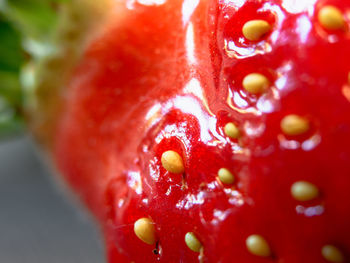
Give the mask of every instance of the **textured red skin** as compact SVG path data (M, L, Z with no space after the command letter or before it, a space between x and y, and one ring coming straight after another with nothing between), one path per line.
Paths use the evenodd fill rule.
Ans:
M67 89L65 107L56 134L55 158L64 176L100 221L105 231L109 262L197 262L199 254L188 249L184 241L185 234L190 231L197 235L204 247L203 262L264 263L326 262L321 256L321 247L326 244L334 244L342 250L347 260L350 256L350 231L348 224L350 217L350 88L348 81L350 50L350 34L348 28L344 31L329 32L321 28L316 19L317 10L326 3L336 5L343 11L350 11L350 3L345 1L319 1L308 5L306 1L200 1L188 21L182 9L184 0L172 0L158 6L147 6L135 3L132 9L126 9L123 23L110 21L105 32L89 46ZM274 25L273 31L261 41L255 43L242 39L241 26L248 20L257 18L265 19ZM290 113L307 117L313 126L307 134L289 138L280 131L280 120ZM274 85L262 96L250 95L243 91L241 81L250 72L263 72ZM133 232L133 223L141 217L150 217L155 223L158 242L156 246L147 245L139 240ZM307 180L318 186L322 194L316 200L305 202L294 201L290 193L291 184L300 180ZM252 234L260 234L268 241L273 252L272 257L262 258L250 254L245 247L245 239ZM170 174L161 166L160 157L166 150L175 150L184 158L185 175ZM237 182L231 187L221 184L216 175L220 167L228 167L235 175ZM224 135L223 126L229 121L235 122L243 133L239 140L231 140ZM229 50L232 44L240 49L225 51L225 41ZM301 10L292 15L290 5Z

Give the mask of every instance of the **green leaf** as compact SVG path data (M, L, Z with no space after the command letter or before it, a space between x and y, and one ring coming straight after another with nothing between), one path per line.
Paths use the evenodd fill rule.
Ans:
M58 21L58 14L57 10L62 2L68 2L71 0L0 0L0 101L0 138L5 135L19 132L23 127L23 111L25 101L24 94L28 95L27 87L20 81L21 72L25 72L26 65L32 65L42 58L55 52L56 48L54 38Z
M3 4L2 11L4 15L13 23L22 34L23 36L38 39L42 39L47 38L51 36L53 32L57 22L57 14L54 8L53 2L54 3L58 1L38 0L8 0Z
M23 120L21 116L22 106L22 91L19 79L19 72L25 60L25 54L21 46L21 36L12 25L7 22L4 18L0 16L0 94L0 138L17 133L22 130L23 124Z
M0 44L0 70L14 71L17 72L19 71L21 66L24 61L24 53L21 46L21 39L19 33L8 23L4 21L0 18L0 37L1 41Z
M19 79L19 73L17 72L0 71L0 96L1 98L6 100L9 104L14 106L15 107L20 107L22 103L22 91Z

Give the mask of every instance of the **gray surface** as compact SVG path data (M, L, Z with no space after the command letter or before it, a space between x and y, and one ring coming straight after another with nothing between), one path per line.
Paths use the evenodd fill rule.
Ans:
M103 249L97 232L91 220L68 200L55 184L47 170L34 152L34 148L28 139L21 138L0 143L0 263L103 263Z

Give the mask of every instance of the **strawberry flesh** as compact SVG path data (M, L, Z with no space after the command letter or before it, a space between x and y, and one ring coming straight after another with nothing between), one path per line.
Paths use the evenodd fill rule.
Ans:
M249 263L262 262L328 262L322 257L321 250L324 245L332 244L341 250L346 260L350 258L350 232L348 226L350 218L350 85L348 81L350 50L349 28L330 31L321 27L316 14L325 4L337 6L344 13L350 9L350 4L345 1L306 1L302 3L290 0L246 1L175 1L130 1L125 6L123 22L111 20L103 33L90 44L68 85L64 110L60 118L56 134L55 158L64 176L101 222L106 236L109 262L241 262ZM289 114L296 114L310 121L310 130L298 136L285 135L281 130L280 121ZM273 28L259 41L249 41L243 37L242 28L246 21L260 19L267 21ZM241 84L246 74L261 73L269 79L271 85L264 94L253 95L246 92ZM151 218L155 225L157 244L149 245L141 241L134 233L134 222L142 217ZM291 186L298 181L307 181L315 184L321 193L316 199L303 202L295 200L291 194ZM169 150L177 151L184 160L185 174L171 174L161 166L162 153ZM273 253L267 257L254 256L246 248L246 238L254 234L264 236ZM204 247L201 254L189 249L183 239L187 232L194 232ZM236 178L232 186L221 183L217 176L219 168L228 168ZM242 134L238 139L227 138L223 127L229 122L235 123Z

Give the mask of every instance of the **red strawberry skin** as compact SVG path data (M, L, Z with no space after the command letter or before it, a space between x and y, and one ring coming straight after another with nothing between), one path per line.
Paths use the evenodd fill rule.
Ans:
M348 81L350 50L350 32L347 25L340 30L326 30L316 16L325 5L335 5L344 15L350 12L350 3L346 1L307 1L277 0L259 1L189 0L155 1L130 1L117 7L124 17L110 20L101 34L90 44L68 84L65 103L55 134L55 159L63 175L100 221L105 232L109 262L234 262L241 263L278 262L283 263L310 262L329 262L321 254L323 245L333 245L341 251L345 262L350 260L350 138L350 85ZM309 121L310 129L300 135L286 135L281 129L281 121L291 113L301 116ZM271 25L271 30L258 41L247 40L241 32L246 21L260 18ZM151 219L154 223L157 242L153 246L143 242L134 234L134 222L143 217ZM271 84L263 94L253 95L243 89L242 80L251 72L265 75ZM309 181L319 189L319 195L311 201L298 201L291 195L291 186L298 181ZM184 174L173 174L163 168L161 155L168 150L176 151L183 159L185 170ZM262 235L269 245L272 253L266 257L255 256L246 248L246 239L253 234ZM202 245L202 253L196 253L188 248L184 239L187 232L194 232ZM236 179L232 185L222 184L217 175L219 168L228 168ZM224 133L224 126L229 122L235 123L242 134L238 139L231 139Z

